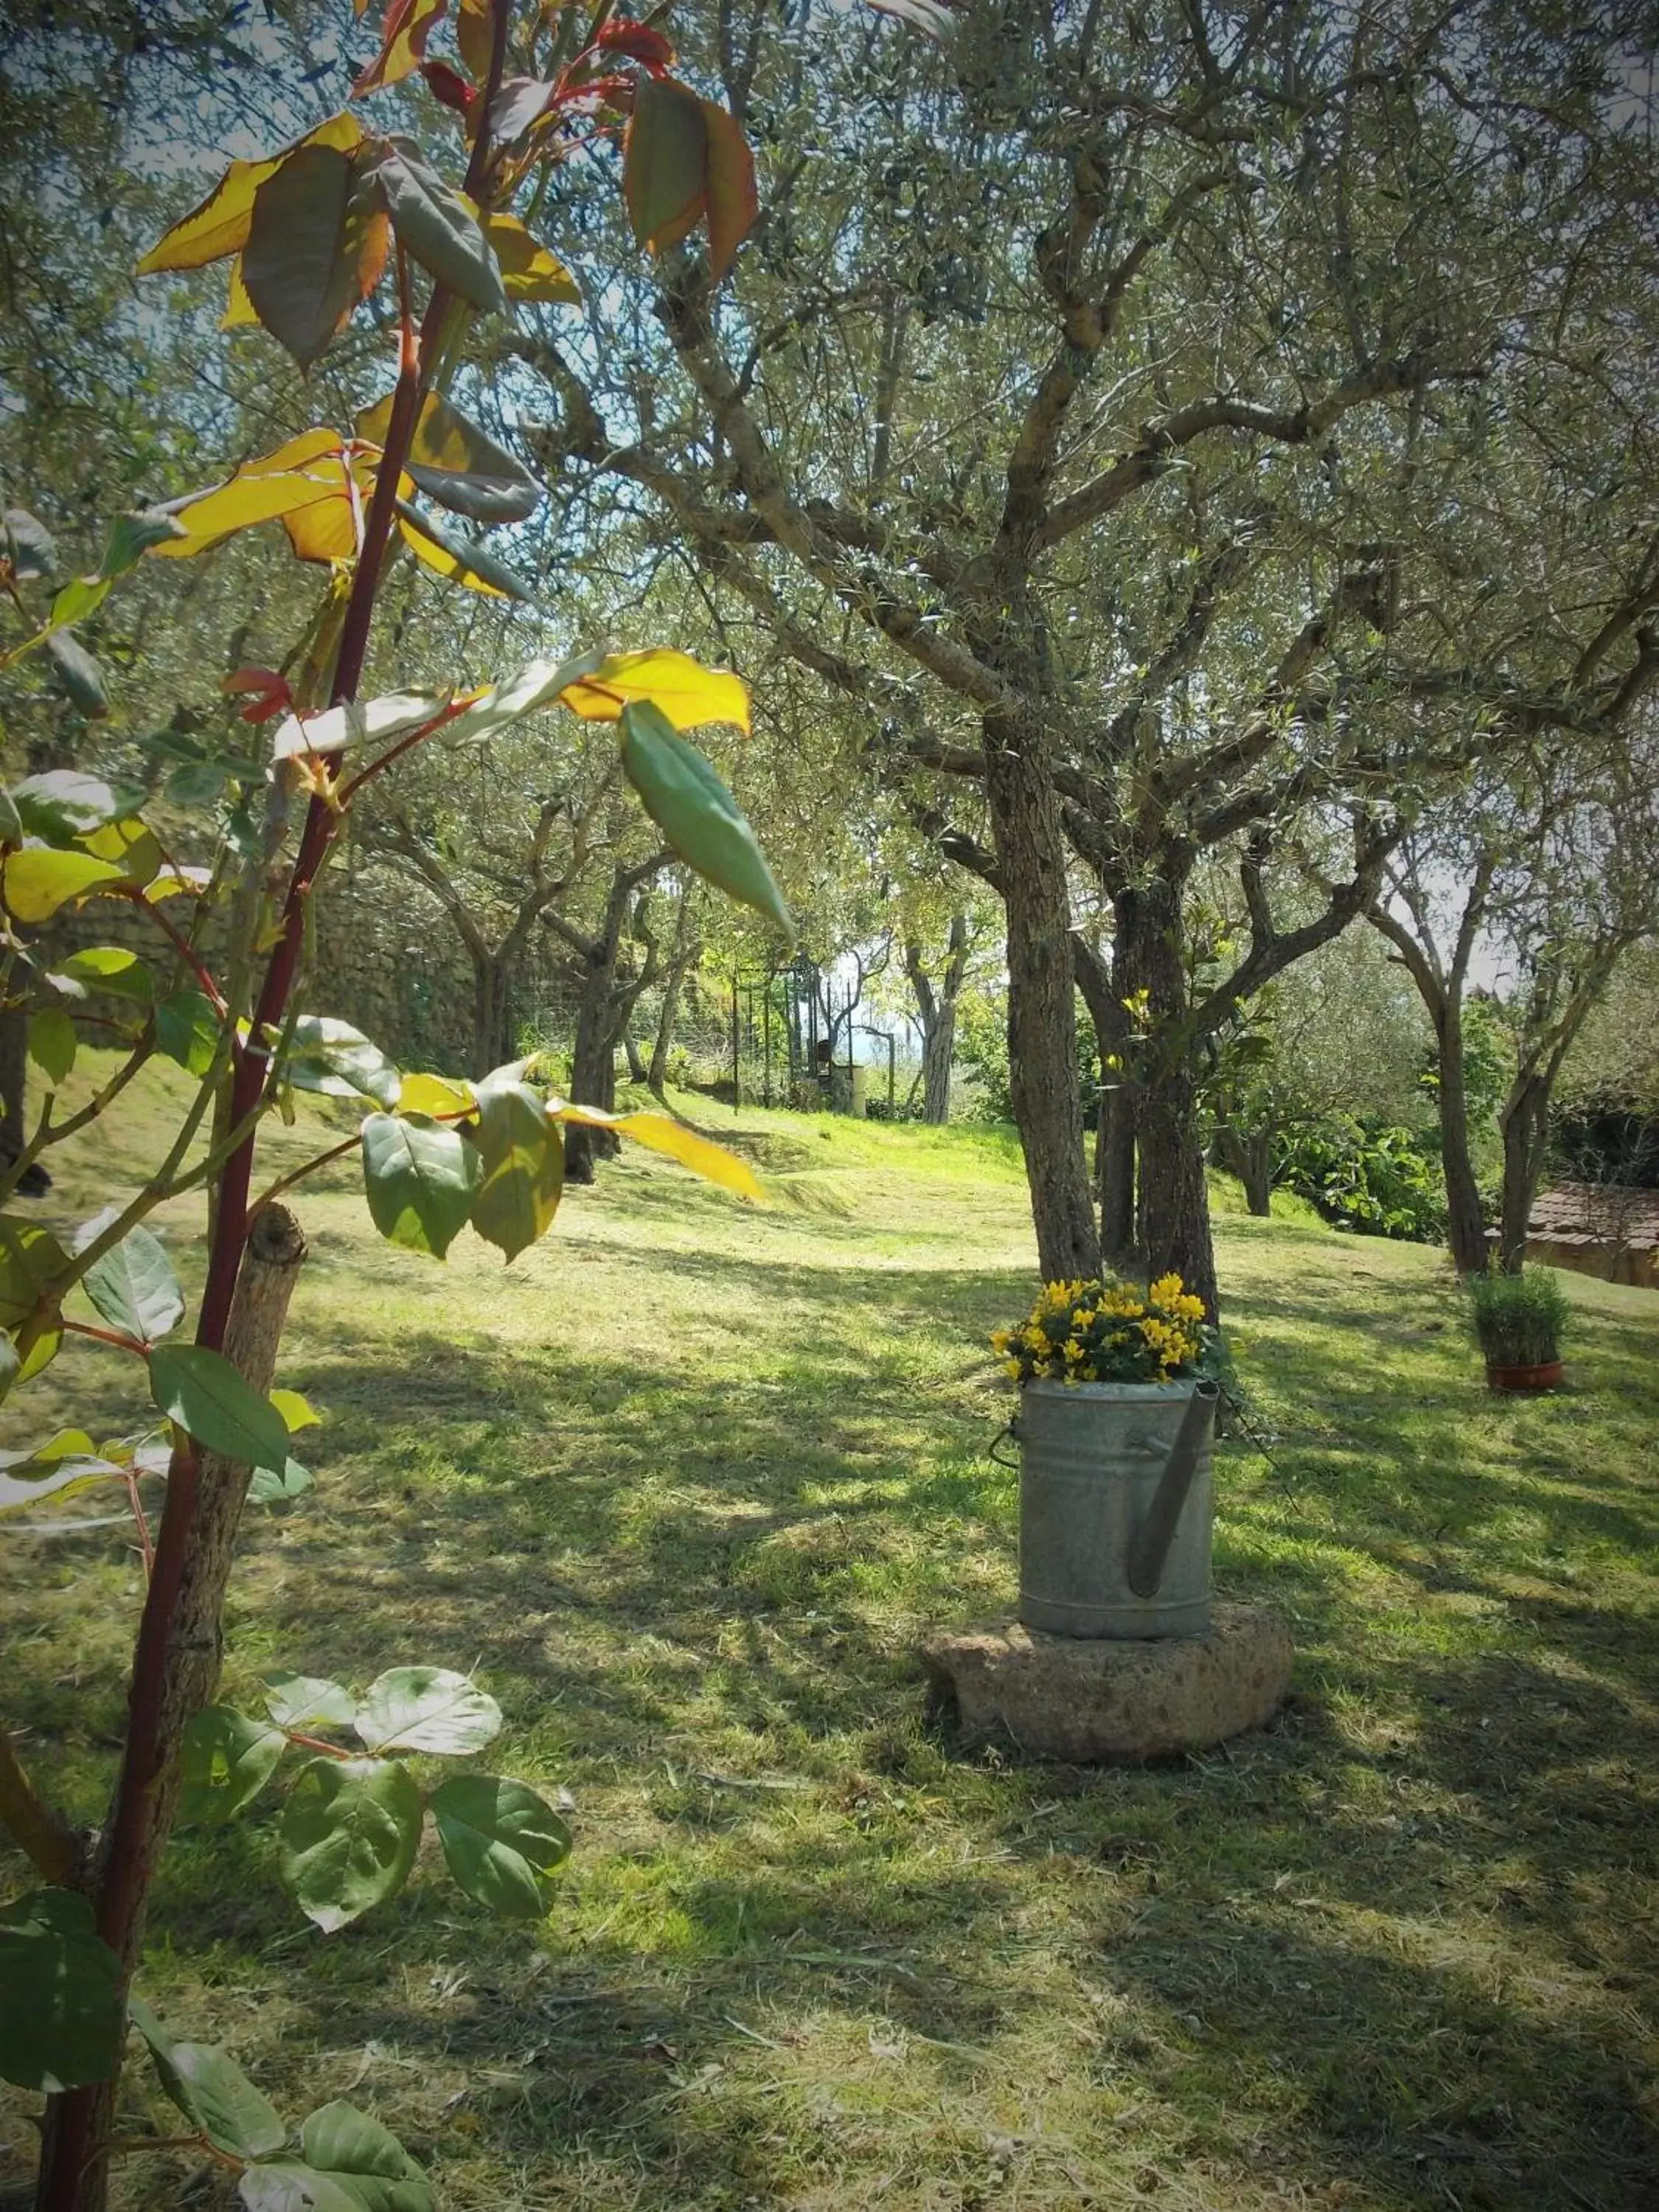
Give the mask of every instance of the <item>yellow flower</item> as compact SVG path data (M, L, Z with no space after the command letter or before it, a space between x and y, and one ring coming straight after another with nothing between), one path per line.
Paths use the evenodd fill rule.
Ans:
M1064 1357L1068 1363L1074 1364L1081 1361L1085 1356L1085 1348L1079 1340L1073 1337L1067 1340L1063 1346Z
M1020 1362L1016 1358L1008 1358L1003 1364L1003 1373L1010 1379L1018 1380L1022 1372Z
M993 1351L1000 1354L1006 1353L1011 1341L1011 1332L1005 1330L999 1330L993 1333L990 1341Z

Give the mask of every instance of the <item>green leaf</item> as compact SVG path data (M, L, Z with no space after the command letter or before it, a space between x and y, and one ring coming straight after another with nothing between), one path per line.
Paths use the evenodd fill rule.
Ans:
M514 676L482 691L447 727L447 741L452 744L463 741L483 741L520 719L553 704L573 685L604 665L605 654L591 650L560 663L544 659L529 663Z
M112 580L133 568L146 551L170 538L189 534L173 515L157 507L121 515L112 525L99 573L101 580Z
M276 1470L285 1468L288 1457L287 1430L279 1413L253 1389L222 1353L197 1345L160 1346L149 1353L151 1397L161 1412L201 1444L233 1462Z
M704 206L708 131L701 100L684 85L642 76L637 78L635 104L626 131L623 172L624 196L636 242L659 251L686 236Z
M571 1839L566 1826L534 1791L515 1781L480 1775L462 1775L447 1781L434 1793L429 1804L447 1865L461 1889L489 1909L507 1917L538 1918L550 1910L555 1893L554 1876L570 1853Z
M19 1379L21 1370L21 1364L15 1345L9 1335L0 1334L0 1401L3 1401ZM0 1483L0 1498L3 1498L3 1483Z
M205 1076L212 1066L218 1049L222 1030L221 1017L205 994L191 986L178 990L157 1003L155 1009L156 1041L161 1050L195 1077Z
M28 1450L0 1452L0 1512L9 1512L32 1506L48 1497L66 1495L96 1483L120 1478L123 1470L114 1459L95 1451L91 1437L82 1430L60 1431L45 1443ZM0 1338L0 1342L9 1346L9 1339Z
M723 781L700 752L676 732L662 711L648 701L631 701L621 716L623 771L677 854L704 878L757 910L793 937L793 921L757 839Z
M341 2181L291 2158L253 2163L242 2172L237 2185L239 2199L246 2212L363 2212L362 2200L353 2197Z
M39 1334L27 1354L22 1354L15 1382L24 1382L33 1379L55 1359L62 1347L63 1332L62 1328L48 1328ZM20 1352L17 1341L14 1339L14 1353Z
M258 187L240 266L243 284L260 322L307 371L380 276L387 246L386 221L376 185L358 167L356 155L325 144L310 144L291 154Z
M420 1793L404 1768L395 1761L368 1759L337 1760L319 1758L302 1769L283 1813L279 1833L283 1880L308 1918L329 1933L395 1894L404 1885L415 1860L422 1821Z
M24 835L21 821L9 792L0 790L0 841L7 844L21 843Z
M281 1729L307 1731L321 1726L348 1727L355 1717L357 1701L349 1691L330 1680L277 1670L266 1673L260 1678L266 1686L265 1705L273 1723Z
M259 1506L292 1499L313 1486L313 1478L307 1468L290 1455L281 1471L262 1467L254 1468L252 1474L247 1495L248 1501Z
M437 573L471 587L496 592L524 603L534 603L535 592L532 586L481 544L441 525L401 497L397 502L401 533L418 558Z
M31 2091L52 2094L109 2079L115 2070L125 2034L119 1960L98 1936L90 1901L64 1888L40 1888L0 1908L0 2076Z
M130 791L118 793L102 779L76 770L64 769L30 775L14 787L10 793L25 834L52 844L66 844L130 812L137 794Z
M187 1725L184 1736L179 1818L185 1822L215 1826L224 1825L252 1802L270 1778L286 1748L286 1739L280 1730L226 1706L212 1705L198 1712Z
M416 1751L455 1755L479 1750L500 1732L502 1719L497 1703L462 1674L446 1669L416 1664L388 1670L372 1685L352 1724L369 1751L377 1753Z
M397 1104L401 1085L400 1073L382 1051L359 1030L343 1020L320 1016L302 1016L295 1023L290 1054L282 1064L281 1073L297 1089L337 1097L368 1097L388 1110Z
M28 1055L40 1071L49 1090L56 1091L72 1072L76 1054L76 1037L73 1018L59 1007L46 1007L28 1017L27 1036Z
M101 669L96 659L66 628L52 631L43 641L59 686L76 711L88 720L103 720L110 712L110 703Z
M191 2124L218 2149L238 2159L256 2160L282 2149L289 2133L279 2114L226 2052L211 2046L173 2041L149 2008L137 1998L129 2002L129 2015L148 2046L162 2089Z
M563 1147L560 1131L546 1115L541 1097L527 1085L517 1082L478 1086L479 1119L477 1139L484 1176L474 1204L471 1220L476 1233L499 1248L509 1261L540 1237L551 1223L560 1200L563 1178Z
M69 954L49 973L47 980L58 988L69 988L69 995L79 996L95 989L147 1006L153 997L153 983L149 969L135 953L125 947L111 945L88 948Z
M99 575L82 575L70 580L54 596L48 626L51 631L64 631L90 617L101 605L111 589L110 582Z
M301 2154L313 2170L334 2180L344 2191L356 2212L432 2212L435 2201L428 2182L395 2136L380 2123L343 2100L336 2100L307 2116L301 2129Z
M3 553L12 561L15 578L21 581L49 580L57 568L58 553L55 541L47 528L27 509L8 508L3 512Z
M69 1257L57 1237L37 1224L14 1217L0 1217L0 1328L9 1329L18 1327L35 1310L46 1290L69 1267Z
M485 525L526 520L539 503L543 488L518 459L440 394L433 393L422 404L404 470L418 486L444 507ZM356 418L358 437L383 447L390 425L392 394Z
M374 1114L365 1119L361 1134L368 1204L376 1227L390 1242L442 1258L471 1214L483 1175L479 1153L459 1133L422 1116Z
M474 208L414 155L393 149L381 158L372 171L398 236L410 255L441 283L482 311L506 314L509 311L500 269Z
M154 1233L137 1224L82 1278L82 1285L99 1314L111 1326L148 1346L171 1333L184 1317L184 1297L167 1254ZM94 1241L116 1217L117 1210L111 1206L82 1225L76 1234L75 1250L77 1255Z
M122 868L83 852L56 850L30 843L7 854L0 879L0 894L12 915L25 925L44 922L65 904L92 895L125 878Z

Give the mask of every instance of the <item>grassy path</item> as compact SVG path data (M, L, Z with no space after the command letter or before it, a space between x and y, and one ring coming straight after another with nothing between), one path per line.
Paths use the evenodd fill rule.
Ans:
M285 2111L355 2087L430 2161L448 2212L670 2212L1155 2206L1194 2212L1293 2206L1635 2212L1655 2203L1656 1771L1656 1436L1659 1298L1576 1283L1571 1393L1537 1405L1488 1399L1434 1255L1285 1223L1223 1222L1222 1272L1242 1371L1277 1436L1275 1466L1235 1443L1219 1464L1221 1585L1284 1608L1299 1645L1295 1698L1279 1727L1200 1762L1125 1774L964 1759L924 1723L913 1641L925 1625L995 1608L1012 1592L1012 1484L984 1455L1008 1407L981 1347L1029 1294L1032 1255L1018 1159L1001 1139L751 1117L781 1202L755 1213L637 1158L568 1200L552 1239L508 1270L469 1238L442 1269L379 1245L344 1176L304 1202L313 1246L283 1372L327 1410L311 1497L255 1522L233 1619L231 1687L275 1663L360 1682L405 1657L477 1668L508 1715L499 1766L571 1796L577 1856L544 1929L503 1929L434 1880L340 1936L318 1937L275 1888L267 1820L179 1844L158 1904L148 1994L181 2032L223 2039ZM4 1542L0 1572L8 1711L83 1812L95 1805L119 1721L119 1636L137 1587L120 1530ZM130 2175L130 2207L218 2203L187 2163L158 2158ZM96 1349L75 1358L76 1397L29 1394L30 1432L121 1376ZM92 1210L123 1164L107 1152L66 1179L64 1215ZM0 2105L0 2179L27 2150L18 2107Z

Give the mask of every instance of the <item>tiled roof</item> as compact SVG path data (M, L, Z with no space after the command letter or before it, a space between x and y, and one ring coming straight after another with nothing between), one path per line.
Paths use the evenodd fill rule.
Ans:
M1563 1244L1581 1240L1588 1243L1617 1242L1630 1247L1659 1249L1659 1191L1625 1186L1562 1183L1540 1194L1534 1206L1528 1224L1528 1236Z

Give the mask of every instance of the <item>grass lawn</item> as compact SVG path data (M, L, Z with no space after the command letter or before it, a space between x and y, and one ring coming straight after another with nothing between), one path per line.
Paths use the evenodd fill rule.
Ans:
M306 1440L318 1487L289 1509L252 1514L230 1624L229 1695L275 1664L356 1684L410 1658L476 1669L507 1714L491 1764L569 1797L576 1851L544 1927L498 1924L427 1867L391 1908L324 1938L279 1893L268 1814L174 1845L157 1893L143 1990L176 2033L224 2043L287 2113L344 2093L380 2113L430 2166L447 2212L1036 2208L1442 2207L1622 2212L1659 2203L1654 2053L1659 1297L1571 1279L1571 1390L1538 1403L1488 1397L1438 1255L1287 1220L1218 1223L1228 1323L1276 1464L1235 1441L1218 1457L1220 1589L1281 1607L1298 1644L1293 1700L1276 1727L1203 1759L1142 1771L1083 1771L962 1753L923 1715L918 1634L1006 1605L1013 1592L1014 1486L986 1454L1008 1409L983 1340L1026 1304L1035 1272L1022 1172L1005 1138L725 1114L698 1101L699 1119L740 1130L778 1195L757 1212L635 1154L568 1200L550 1239L509 1268L469 1236L442 1267L380 1245L342 1169L302 1199L311 1246L281 1372L328 1413ZM100 1802L121 1722L121 1662L139 1588L127 1530L25 1536L8 1522L0 1561L6 1711L32 1762L88 1818ZM79 1346L8 1409L9 1438L132 1413L118 1357ZM218 2205L225 2188L185 2155L126 2161L125 2206ZM132 1164L107 1136L65 1171L42 1217L70 1222L104 1201ZM28 2166L27 2103L0 2104L0 2179ZM137 2061L127 2091L134 2132L172 2121ZM181 1207L171 1238L185 1263L197 1224Z

